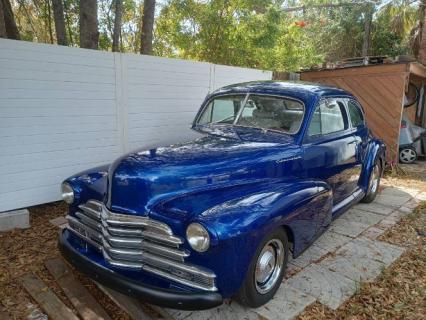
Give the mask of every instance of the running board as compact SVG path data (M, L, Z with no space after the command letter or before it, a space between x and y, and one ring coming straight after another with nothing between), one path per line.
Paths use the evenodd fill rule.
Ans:
M354 193L343 200L334 206L333 207L332 212L332 216L335 217L338 212L342 210L342 209L355 203L362 199L364 195L364 191L361 190L363 189L357 189Z

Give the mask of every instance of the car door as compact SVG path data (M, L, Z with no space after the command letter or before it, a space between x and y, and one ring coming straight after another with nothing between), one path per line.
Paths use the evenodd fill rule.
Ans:
M348 189L348 193L355 193L359 188L359 180L361 173L362 169L362 165L366 154L369 138L369 131L365 123L365 118L363 110L360 104L356 100L352 99L346 99L348 114L349 122L351 129L352 134L354 138L355 156L355 164L352 169L351 178L349 182Z
M311 117L309 126L304 138L303 149L304 171L307 177L319 179L326 181L331 187L333 191L333 205L335 206L349 196L351 196L350 190L351 178L352 172L356 163L356 142L349 123L344 99L336 98L321 99Z

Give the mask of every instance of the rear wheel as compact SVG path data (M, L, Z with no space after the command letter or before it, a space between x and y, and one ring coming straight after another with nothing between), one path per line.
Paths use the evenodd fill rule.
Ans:
M399 156L400 162L409 164L415 162L417 158L417 153L415 149L411 147L408 147L400 149L399 154Z
M242 286L237 295L237 300L243 305L254 308L258 307L268 302L274 295L278 289L282 281L287 263L289 250L287 234L281 227L265 237L259 246L253 258Z
M362 198L362 202L367 203L374 201L378 192L380 183L381 175L382 172L380 163L377 161L374 166L372 171L371 174L367 191L367 193L363 199Z

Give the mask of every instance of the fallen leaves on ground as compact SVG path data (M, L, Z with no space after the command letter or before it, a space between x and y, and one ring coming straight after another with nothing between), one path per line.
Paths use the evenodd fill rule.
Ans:
M58 257L60 254L57 248L58 228L48 222L52 219L64 215L67 209L65 204L61 202L47 204L29 208L30 212L30 228L21 230L17 229L7 232L0 232L0 301L13 319L25 319L30 315L39 312L36 307L37 304L21 286L20 277L27 273L32 272L45 282L49 289L53 291L70 309L74 310L73 306L47 270L44 265L45 261L51 258ZM105 309L112 319L126 320L131 318L123 311L107 296L101 291L88 278L76 272L76 274L83 284L99 302Z

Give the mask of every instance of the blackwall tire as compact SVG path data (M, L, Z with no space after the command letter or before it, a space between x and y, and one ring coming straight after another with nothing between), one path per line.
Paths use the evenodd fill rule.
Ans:
M372 173L370 177L367 193L362 200L362 202L367 203L371 203L376 197L379 189L382 171L381 165L380 165L379 161L376 161L375 165L374 165Z
M283 228L279 228L266 236L259 245L251 262L245 279L240 289L237 294L236 299L242 305L253 308L259 307L268 302L274 296L280 285L284 276L287 264L289 251L289 247L287 235Z

